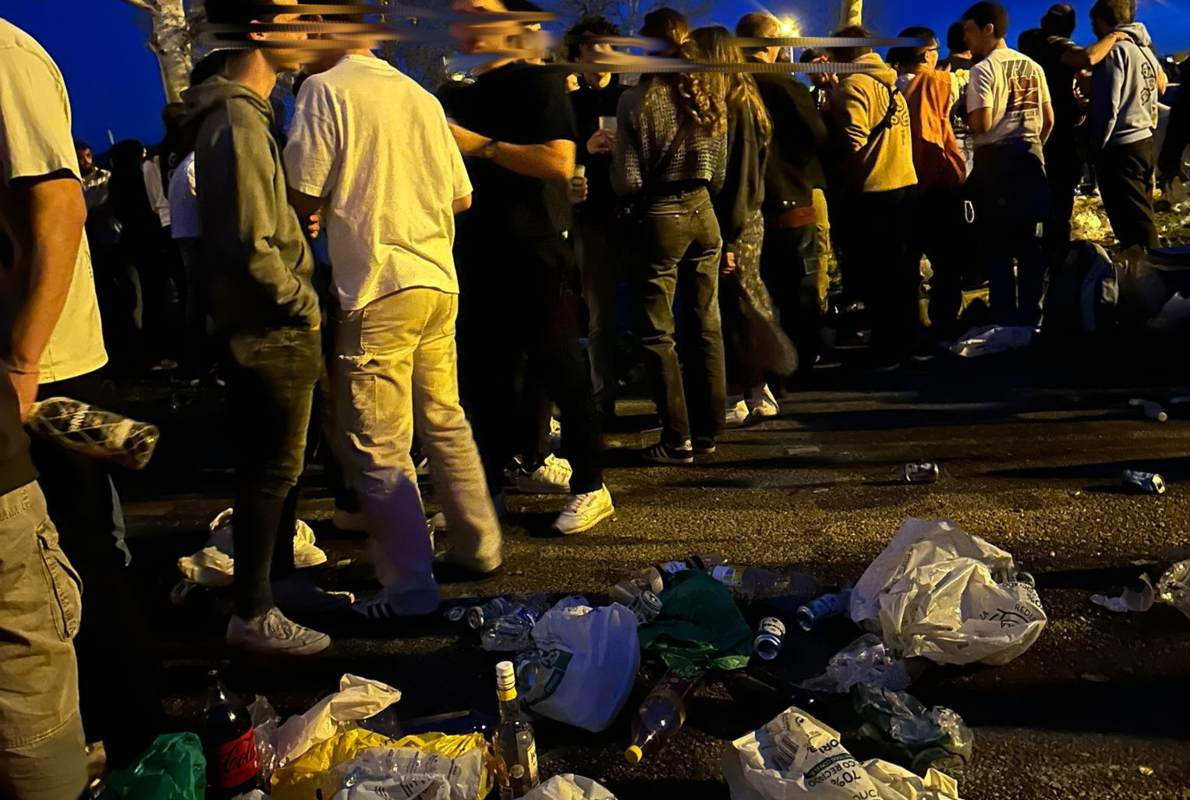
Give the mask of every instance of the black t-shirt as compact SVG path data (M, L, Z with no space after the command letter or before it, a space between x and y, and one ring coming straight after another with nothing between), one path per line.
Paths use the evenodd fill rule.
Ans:
M1067 37L1050 36L1046 40L1044 46L1039 52L1038 60L1044 71L1050 92L1055 118L1055 134L1072 134L1078 120L1079 110L1074 94L1074 84L1076 71L1060 62L1066 52L1079 47Z
M499 142L534 145L556 140L577 140L573 110L566 91L565 75L555 70L537 65L514 63L485 73L468 85L456 85L447 95L440 95L448 116L463 127ZM550 181L522 176L481 158L468 159L468 167L474 190L473 207L459 218L459 242L466 248L468 240L492 231L521 242L534 242L559 238L569 226L570 208L565 181ZM479 244L485 247L499 247L490 240Z
M608 85L601 89L592 88L580 77L581 88L569 94L577 123L578 163L585 165L588 184L588 199L575 207L576 212L586 217L601 219L609 219L614 208L616 198L610 182L611 154L590 154L586 148L586 142L599 128L599 117L616 118L618 103L625 89L619 84L619 75L613 75Z
M0 373L0 496L36 480L36 474L28 454L28 441L20 422L16 397L7 377Z

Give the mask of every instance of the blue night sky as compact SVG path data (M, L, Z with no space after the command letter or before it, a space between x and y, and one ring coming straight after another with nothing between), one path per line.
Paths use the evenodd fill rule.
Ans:
M147 29L141 12L119 0L4 0L2 16L38 39L58 63L64 75L72 101L76 136L89 140L98 152L106 149L108 128L117 138L138 138L152 144L162 135L159 112L164 100L156 61L144 45ZM910 24L927 24L943 34L948 24L965 9L969 1L945 2L938 0L869 0L867 22L883 34L893 34ZM1190 49L1190 14L1184 13L1187 0L1140 0L1139 18L1148 25L1162 53ZM833 19L837 3L820 0L763 0L771 12L810 21ZM1012 18L1010 44L1023 29L1034 26L1053 0L1006 0ZM717 0L713 12L699 22L716 21L731 27L742 13L761 6L751 0ZM1075 0L1080 16L1074 39L1085 44L1092 38L1086 15L1092 0ZM829 31L808 29L806 35L824 35ZM654 5L646 0L641 7Z

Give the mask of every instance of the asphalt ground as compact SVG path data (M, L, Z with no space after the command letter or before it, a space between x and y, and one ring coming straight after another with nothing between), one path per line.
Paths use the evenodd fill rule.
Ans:
M1190 548L1190 407L1169 406L1169 423L1148 422L1126 404L1132 396L1164 400L1187 393L1184 346L1168 340L1089 339L1040 347L1031 352L962 362L948 358L885 376L855 366L815 371L806 385L783 400L780 418L726 434L717 454L688 467L644 466L633 449L651 443L649 432L610 437L608 480L618 517L586 534L560 539L547 531L563 499L509 495L505 572L484 582L443 584L446 600L540 591L601 599L615 580L637 567L696 553L720 552L739 565L794 565L831 585L856 579L907 517L947 518L1011 552L1036 579L1049 622L1034 648L1004 667L928 668L910 690L924 702L956 709L976 733L974 759L955 774L964 798L983 800L1065 798L1190 798L1190 620L1164 605L1138 615L1115 615L1089 603L1089 596L1158 572ZM477 635L440 617L366 629L340 618L314 620L335 637L332 649L315 658L282 662L238 657L222 646L223 618L208 611L173 609L168 600L177 557L201 547L208 520L229 504L233 485L217 390L172 386L160 381L120 387L112 403L164 427L158 457L145 473L119 476L141 590L165 659L171 723L182 729L198 727L208 667L224 661L236 692L265 695L284 714L300 712L333 689L344 671L388 682L404 692L396 711L404 718L474 708L494 712L493 655L480 650ZM572 770L601 781L623 798L726 798L719 765L725 744L771 718L792 702L790 692L747 692L736 677L715 675L695 695L686 727L663 752L633 768L622 759L630 712L660 671L648 664L627 709L610 730L597 736L543 720L537 727L543 774ZM366 593L374 588L364 540L336 535L328 521L332 504L319 470L313 467L301 516L311 522L330 561L311 571L324 586ZM786 674L810 674L858 631L839 625L787 647ZM1157 470L1170 486L1164 497L1128 495L1118 485L1124 466ZM942 478L934 485L905 485L898 478L906 460L937 460ZM843 730L852 722L836 703L807 708ZM620 405L646 429L649 406L638 401Z

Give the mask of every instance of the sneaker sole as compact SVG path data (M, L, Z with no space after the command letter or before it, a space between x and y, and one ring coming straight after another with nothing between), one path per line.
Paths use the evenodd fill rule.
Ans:
M331 644L330 636L324 636L320 639L297 647L283 648L268 647L262 645L244 642L228 642L229 646L255 655L268 656L305 656L318 654L329 648Z
M689 456L685 456L680 458L650 454L646 454L642 457L645 461L656 464L669 465L689 465L694 463L694 453Z
M523 484L519 481L515 481L513 486L517 492L523 494L570 494L569 486L558 486L550 484Z
M565 536L574 535L588 531L607 520L615 518L616 512L615 507L610 507L603 512L600 516L593 520L588 522L581 527L564 530L555 526L553 530L558 533Z

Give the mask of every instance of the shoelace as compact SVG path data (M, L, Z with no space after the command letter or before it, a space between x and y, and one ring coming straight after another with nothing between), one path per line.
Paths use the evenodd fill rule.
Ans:
M296 624L291 621L278 611L270 610L264 618L262 628L265 635L269 638L288 640L296 638L298 633Z

